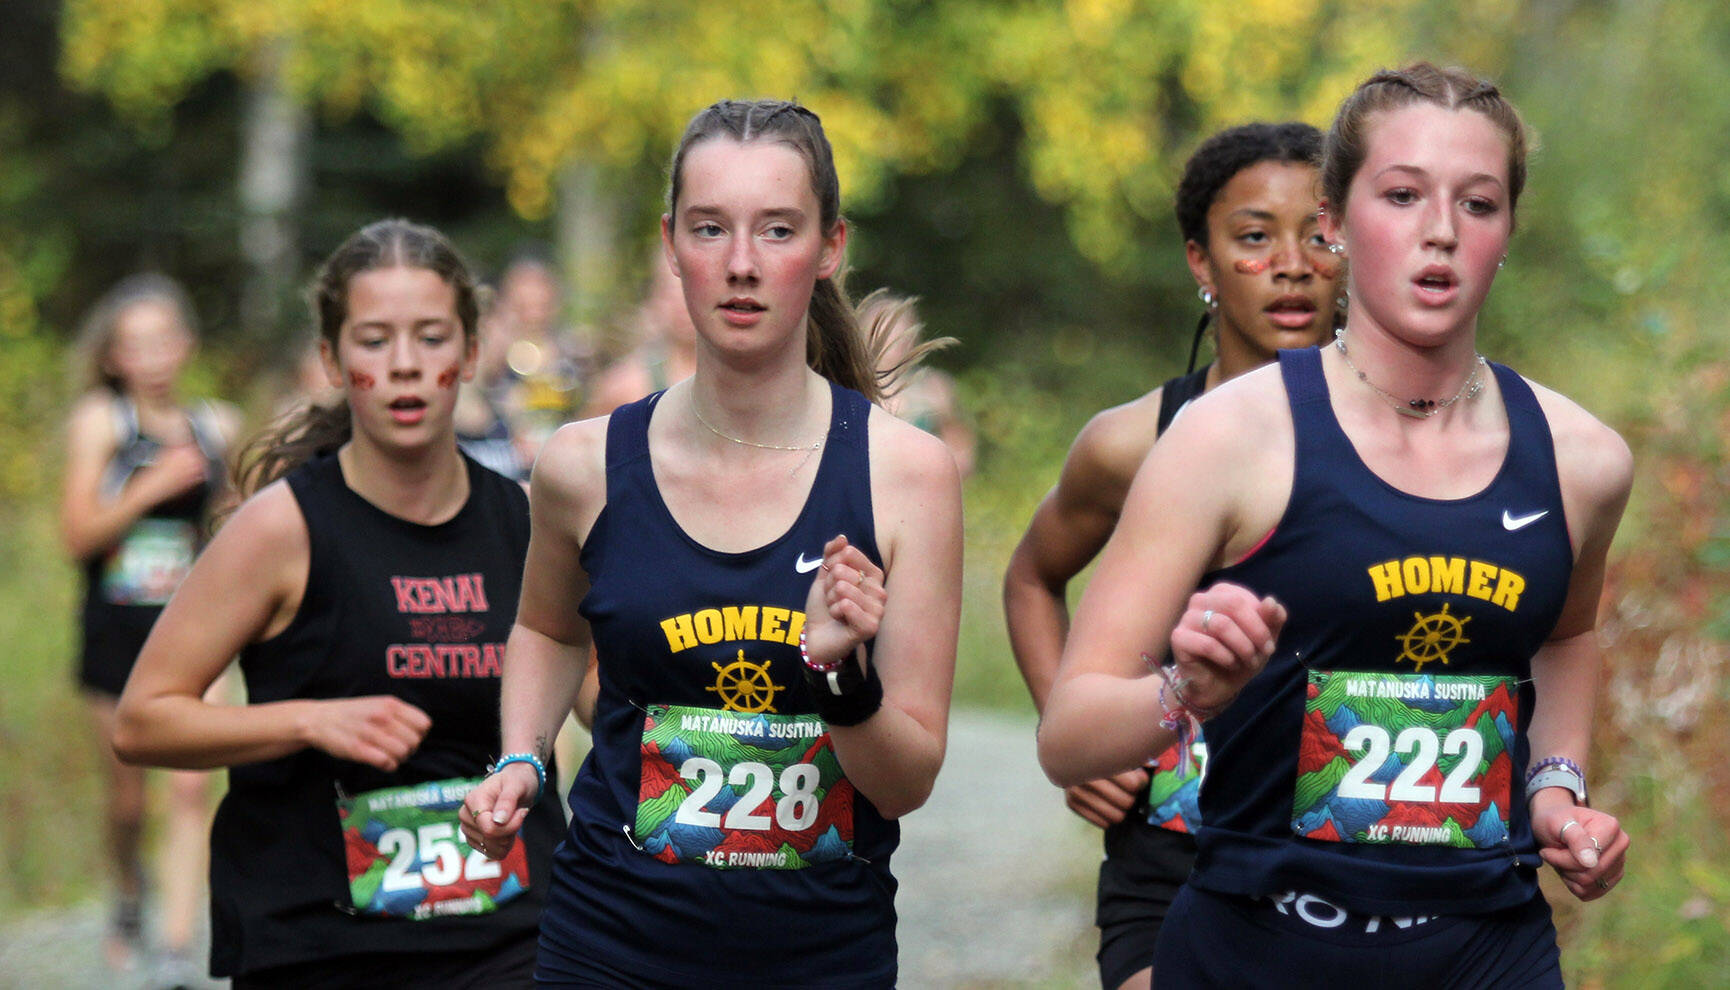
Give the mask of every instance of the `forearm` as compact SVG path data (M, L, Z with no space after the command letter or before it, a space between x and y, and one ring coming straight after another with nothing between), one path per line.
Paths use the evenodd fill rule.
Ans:
M887 702L877 713L858 726L830 728L836 755L849 781L887 818L894 819L916 810L926 802L941 767L945 748L943 734L930 729L914 717Z
M588 643L564 643L519 623L514 626L507 644L501 687L501 753L531 752L544 761L550 757L554 740L567 714L571 712L590 657Z
M1141 767L1150 757L1176 742L1178 734L1160 725L1161 707L1159 695L1163 677L1158 674L1127 678L1101 673L1086 673L1064 678L1050 692L1038 732L1038 753L1041 766L1054 784L1067 787Z
M1057 673L1069 624L1069 614L1063 586L1054 587L1041 580L1019 552L1012 559L1005 576L1003 593L1005 614L1012 653L1037 710L1043 712Z
M1568 638L1547 643L1532 659L1532 672L1536 700L1528 732L1533 762L1551 756L1566 757L1585 770L1589 756L1596 690L1602 659L1595 629Z
M187 695L162 695L150 698L123 697L118 708L113 746L123 763L195 770L259 762L289 755L309 746L308 717L318 701L295 700L249 705L218 705Z
M89 500L76 509L62 513L62 541L70 555L76 560L87 559L117 544L126 533L149 509L152 503L141 497L135 487L127 487L112 501Z

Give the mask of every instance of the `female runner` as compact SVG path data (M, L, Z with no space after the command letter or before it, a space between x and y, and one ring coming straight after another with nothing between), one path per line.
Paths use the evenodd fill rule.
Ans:
M1202 368L1177 377L1135 401L1101 412L1081 431L1068 455L1059 482L1040 504L1010 562L1004 581L1005 610L1016 660L1041 711L1058 669L1068 622L1067 585L1099 552L1116 524L1132 479L1153 443L1190 399L1273 359L1277 349L1314 346L1334 329L1339 261L1328 252L1317 223L1322 134L1305 123L1249 124L1222 131L1203 142L1188 160L1176 197L1176 211L1191 270L1207 308L1197 334L1212 324L1218 358ZM1182 754L1173 746L1149 766L1066 788L1066 802L1078 815L1105 830L1105 858L1100 867L1097 916L1101 984L1105 989L1146 987L1160 923L1194 863L1197 793L1204 754Z
M1041 758L1054 780L1069 784L1129 768L1165 743L1186 716L1204 719L1212 758L1202 791L1197 863L1160 936L1155 969L1159 986L1370 985L1560 987L1556 935L1535 874L1547 861L1580 899L1600 897L1620 878L1628 839L1613 816L1586 806L1584 773L1599 657L1594 626L1606 552L1631 484L1631 457L1619 437L1570 401L1476 355L1477 314L1506 252L1525 172L1523 124L1496 88L1465 73L1422 64L1376 74L1347 98L1326 141L1323 231L1351 262L1348 324L1332 347L1294 352L1199 401L1148 458L1078 614L1041 733ZM1168 634L1177 669L1149 676L1137 654L1159 650ZM1193 483L1172 489L1148 481L1181 467Z
M127 278L108 292L87 317L79 346L90 388L70 416L61 518L64 543L84 571L85 594L81 617L82 647L77 679L87 698L108 772L107 842L116 871L118 898L104 953L112 967L129 968L143 944L144 873L139 853L146 803L145 772L118 762L109 746L117 700L152 626L204 543L209 515L225 488L224 454L239 428L236 412L225 403L185 404L177 392L195 344L195 319L184 289L165 276L146 274ZM162 868L164 979L179 979L197 931L210 792L205 774L172 774Z
M591 632L600 657L593 749L571 792L572 826L558 853L553 892L543 920L538 980L560 986L885 987L897 979L892 854L900 817L924 803L943 758L957 634L961 548L958 472L942 442L875 407L876 368L836 279L846 238L831 150L816 115L795 103L721 101L693 118L674 157L662 240L700 338L694 377L610 414L563 428L544 450L531 481L533 526L522 605L507 653L502 768L465 802L466 831L495 855L507 846L541 780L540 767L586 667Z
M347 387L346 402L328 413L316 407L254 443L241 487L256 491L224 526L161 617L120 704L115 746L125 760L181 767L230 766L230 785L212 832L212 974L233 977L235 988L526 985L531 981L536 924L561 817L551 794L527 804L524 840L503 863L480 856L459 840L454 809L484 772L497 735L498 678L527 546L527 504L520 486L460 455L452 421L458 381L474 373L478 308L470 272L442 234L402 221L382 221L353 234L326 262L312 290L329 380ZM207 685L238 651L250 704L220 707L200 700Z

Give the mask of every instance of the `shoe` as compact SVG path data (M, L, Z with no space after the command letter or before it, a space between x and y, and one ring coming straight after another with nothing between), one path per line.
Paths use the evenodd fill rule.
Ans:
M171 951L162 953L153 968L146 985L153 990L197 990L206 984L203 968L197 964L186 954Z
M139 965L144 950L142 897L122 897L116 904L103 947L105 961L110 969L119 972L131 971Z

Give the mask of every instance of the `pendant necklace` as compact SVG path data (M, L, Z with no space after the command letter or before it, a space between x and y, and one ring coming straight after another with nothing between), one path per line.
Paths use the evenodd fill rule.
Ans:
M1481 372L1486 365L1486 359L1479 353L1474 352L1474 362L1471 373L1454 395L1442 400L1423 398L1403 399L1371 381L1366 374L1355 366L1348 354L1343 329L1336 329L1334 344L1348 368L1359 380L1384 398L1395 411L1410 418L1423 419L1434 416L1462 399L1470 400L1480 392L1483 384Z

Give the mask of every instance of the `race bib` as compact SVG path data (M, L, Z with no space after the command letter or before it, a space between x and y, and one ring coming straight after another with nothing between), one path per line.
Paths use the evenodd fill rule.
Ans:
M524 843L518 840L503 861L490 860L467 845L456 820L463 799L481 780L459 778L376 790L338 799L337 805L343 832L352 904L358 913L418 920L441 916L486 914L523 893L530 885Z
M1503 844L1509 835L1509 811L1518 710L1515 678L1503 676L1466 676L1344 671L1310 671L1300 746L1292 822L1293 831L1301 837L1326 841L1486 848Z
M850 856L853 843L853 786L842 773L824 723L818 716L728 712L698 707L650 706L643 725L641 780L635 830L636 839L645 851L667 863L694 863L718 869L797 869Z
M103 599L111 604L134 605L165 605L191 568L197 551L197 529L187 520L145 518L136 522L105 560L100 585Z
M1200 823L1199 792L1207 754L1205 743L1199 737L1191 743L1190 760L1182 760L1181 744L1170 747L1159 755L1149 768L1148 824L1180 833L1193 834Z

